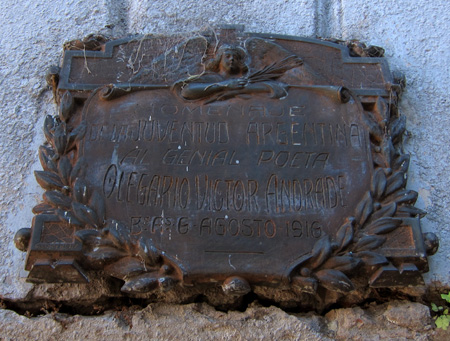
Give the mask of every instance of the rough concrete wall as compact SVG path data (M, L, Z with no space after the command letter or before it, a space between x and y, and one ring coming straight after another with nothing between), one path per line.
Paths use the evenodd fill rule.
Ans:
M289 314L275 307L262 307L255 305L250 307L244 312L232 311L228 313L217 311L206 304L193 304L181 306L162 304L152 304L143 309L131 309L124 311L109 311L101 316L95 317L72 316L59 313L51 314L30 319L7 310L0 310L0 318L1 338L7 340L103 340L107 339L118 340L350 340L444 340L448 340L448 333L441 330L434 330L427 306L416 303L394 302L378 306L373 306L365 311L360 308L333 310L323 317L312 314Z
M14 2L0 1L0 113L1 117L0 134L1 167L0 188L0 298L14 300L26 298L33 286L24 281L24 255L13 247L13 236L20 227L29 227L32 218L31 209L43 193L32 176L33 170L41 168L37 158L37 149L44 139L41 128L45 115L55 113L51 93L44 80L45 71L50 65L59 64L63 41L85 37L88 33L100 33L116 37L137 33L152 33L189 32L220 24L243 24L248 31L307 36L333 37L340 39L358 39L366 43L384 47L392 70L403 71L408 81L407 91L402 99L402 110L408 119L408 134L404 148L413 155L410 168L409 188L417 190L420 194L418 206L428 211L428 216L422 220L423 230L437 233L441 243L440 251L430 259L431 271L426 277L429 284L437 279L444 286L450 286L450 228L449 159L449 103L447 97L450 87L449 81L450 55L446 49L450 46L449 36L450 4L447 0L423 1L412 2L407 0L369 2L358 0L239 1L235 0L209 1L170 1L108 0L74 1L18 0Z

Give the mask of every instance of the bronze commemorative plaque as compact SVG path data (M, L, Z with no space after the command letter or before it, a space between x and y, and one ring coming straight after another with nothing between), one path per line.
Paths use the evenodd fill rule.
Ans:
M28 251L27 266L30 282L89 282L89 272L98 270L123 281L121 291L127 294L147 294L159 288L165 291L185 287L220 286L226 294L238 296L260 287L275 287L298 294L319 295L329 292L344 294L370 287L402 286L422 283L420 272L427 271L426 255L434 253L437 243L435 236L420 233L419 217L425 213L414 207L417 193L405 188L409 158L400 148L406 119L398 113L397 106L403 83L390 74L381 49L354 42L346 44L302 38L248 33L229 28L194 36L143 36L111 41L103 37L93 36L66 44L63 64L60 69L54 68L48 76L60 108L57 117L47 116L44 129L47 142L38 150L43 170L36 172L37 181L44 189L43 202L33 209L36 215L31 230L21 230L16 237L17 247Z

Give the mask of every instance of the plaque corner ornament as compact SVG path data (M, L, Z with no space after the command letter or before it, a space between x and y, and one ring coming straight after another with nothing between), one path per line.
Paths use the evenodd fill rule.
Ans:
M43 170L35 172L36 180L45 191L42 202L33 208L34 217L31 229L20 229L15 236L16 248L27 253L26 267L31 282L87 282L86 270L98 271L123 281L121 292L132 295L147 295L158 288L163 292L190 285L221 286L226 295L243 296L256 286L285 288L298 295L298 301L306 294L323 301L327 291L336 293L330 304L353 292L361 292L368 287L381 288L423 284L421 273L428 271L427 256L436 253L439 242L433 233L421 233L420 220L426 213L414 206L418 193L406 187L410 157L403 152L401 143L406 121L397 106L405 82L390 74L380 49L353 42L347 46L333 42L294 37L246 33L229 29L219 30L216 35L156 37L146 36L109 41L104 37L92 36L66 44L63 66L51 68L46 77L54 92L59 111L56 116L47 115L44 124L45 143L38 150Z

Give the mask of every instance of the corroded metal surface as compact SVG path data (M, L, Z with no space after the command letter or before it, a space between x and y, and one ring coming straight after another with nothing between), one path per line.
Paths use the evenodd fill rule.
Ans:
M43 202L36 206L27 262L30 281L88 281L85 270L100 269L110 276L123 280L122 292L132 294L147 293L159 288L165 291L191 285L222 285L225 294L238 296L249 292L255 286L277 287L284 290L319 295L324 299L327 291L343 294L371 287L403 286L422 283L420 272L427 271L427 253L434 253L438 244L434 235L421 236L419 217L425 213L413 206L418 193L405 189L409 156L402 153L400 145L406 119L396 110L402 84L395 84L383 58L351 57L347 47L328 42L291 37L248 34L233 30L220 30L214 33L193 37L140 37L108 42L89 38L92 51L74 49L84 41L68 43L61 70L54 68L48 78L54 86L60 106L59 117L47 116L44 129L47 141L39 150L43 171L36 172L37 181L46 190ZM26 235L23 231L16 241L22 250ZM359 45L352 45L352 57ZM382 49L371 47L379 56Z

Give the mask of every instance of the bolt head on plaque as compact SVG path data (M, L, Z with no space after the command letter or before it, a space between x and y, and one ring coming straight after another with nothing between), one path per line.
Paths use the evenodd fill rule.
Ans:
M16 232L14 239L14 241L16 248L23 252L26 252L29 246L30 241L31 237L31 229L29 228L22 228Z
M123 281L123 295L149 295L156 290L175 292L195 286L197 291L221 285L225 295L241 296L256 288L265 288L266 292L291 291L300 305L304 294L315 296L322 303L325 297L344 300L348 292L363 292L367 286L396 286L407 282L399 269L406 268L417 283L421 273L427 269L426 255L435 252L438 242L431 236L422 236L418 219L425 213L413 206L418 194L406 188L406 176L410 157L402 152L401 143L406 118L396 110L401 87L396 85L379 48L354 43L350 47L330 42L304 38L247 33L233 29L221 29L198 36L136 37L108 42L102 36L89 36L90 51L78 51L78 40L67 44L61 68L53 68L46 78L53 87L59 108L57 115L47 117L44 123L45 143L38 149L43 171L36 171L36 179L45 191L42 202L35 207L31 238L28 230L16 236L18 248L28 252L26 268L32 270L51 260L63 259L77 271L69 278L85 280L83 269L101 272ZM59 273L48 274L48 281L57 281ZM39 281L45 281L45 273L35 271L29 274L39 273Z
M227 294L230 295L241 296L246 294L250 292L251 288L248 282L244 279L240 277L229 277L223 282L222 287L223 291Z

